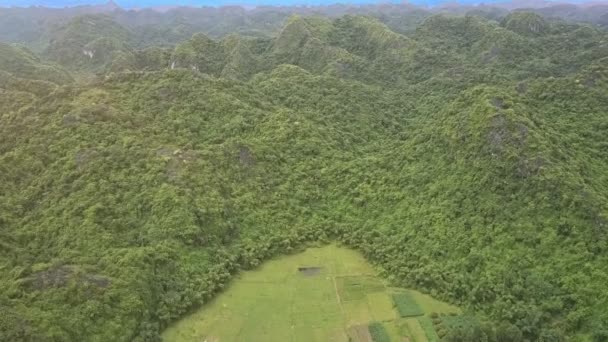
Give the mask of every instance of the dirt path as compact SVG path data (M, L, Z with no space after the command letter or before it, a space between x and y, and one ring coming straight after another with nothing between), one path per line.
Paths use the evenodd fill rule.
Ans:
M333 282L336 295L342 314L345 315L345 311L343 307L341 298L339 293L335 276L332 276L332 280Z

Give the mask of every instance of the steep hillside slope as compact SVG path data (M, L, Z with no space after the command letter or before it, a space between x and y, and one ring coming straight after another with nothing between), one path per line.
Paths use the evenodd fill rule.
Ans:
M46 81L58 84L62 84L72 81L72 78L67 71L58 66L43 62L31 52L25 48L17 45L11 45L0 42L0 71L10 74L15 77L34 80Z
M55 30L52 34L52 39L44 53L48 58L74 70L88 70L97 71L104 67L112 60L116 53L129 52L132 33L115 22L108 17L99 15L78 16Z

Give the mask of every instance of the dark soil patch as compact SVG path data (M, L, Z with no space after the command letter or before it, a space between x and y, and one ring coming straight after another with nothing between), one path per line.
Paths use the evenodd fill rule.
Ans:
M23 284L34 290L42 291L54 288L59 288L67 286L70 281L74 281L79 285L90 285L96 288L105 288L109 287L111 283L110 279L100 275L89 273L78 272L75 267L67 265L60 266L56 266L44 271L36 272L26 279Z
M239 162L244 166L249 167L255 165L255 158L252 151L251 151L249 147L245 146L240 146L239 149Z
M299 267L298 270L299 273L306 276L315 276L319 274L321 272L322 268L323 267Z
M65 114L62 120L62 125L65 127L73 127L78 125L81 121L79 117L75 115L71 114Z
M350 341L357 342L371 342L373 341L367 325L355 325L357 326L352 326L347 329L347 334L349 338Z
M76 165L79 169L83 169L86 165L88 163L95 158L98 154L96 150L92 149L82 149L78 151L77 151L74 157Z
M493 46L490 50L485 53L482 58L483 63L488 63L495 59L500 55L501 51L501 50L499 47L495 46Z
M105 277L93 274L85 274L82 279L90 284L95 286L99 288L106 288L111 284L110 279L109 279Z
M73 268L69 266L57 266L59 267L54 267L48 270L34 273L32 277L30 277L26 283L34 290L46 290L52 288L57 288L66 286L73 272Z
M189 150L183 151L180 149L173 149L164 147L156 150L156 156L163 158L167 161L165 174L170 181L178 181L181 171L190 163L194 161L198 158L197 152Z
M497 108L495 109L505 109L506 107L506 106L503 99L502 98L494 97L491 100L492 104Z

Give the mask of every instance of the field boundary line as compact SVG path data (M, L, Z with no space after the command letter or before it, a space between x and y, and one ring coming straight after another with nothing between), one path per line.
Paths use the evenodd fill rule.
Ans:
M346 314L344 309L342 303L341 297L340 297L335 276L332 276L332 280L333 282L336 295L338 302L339 305L343 316L345 317Z

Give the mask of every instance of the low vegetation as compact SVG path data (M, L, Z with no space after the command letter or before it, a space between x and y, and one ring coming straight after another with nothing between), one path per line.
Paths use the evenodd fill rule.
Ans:
M407 317L418 316L423 315L424 312L420 308L413 299L408 293L394 293L393 296L393 300L398 312L401 317Z
M382 323L378 322L373 322L369 324L369 329L371 337L373 342L390 342L391 340L385 328Z

